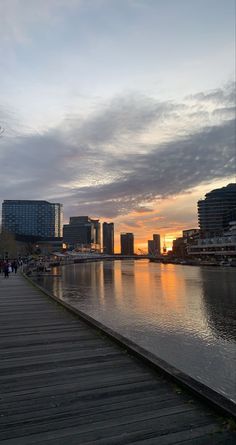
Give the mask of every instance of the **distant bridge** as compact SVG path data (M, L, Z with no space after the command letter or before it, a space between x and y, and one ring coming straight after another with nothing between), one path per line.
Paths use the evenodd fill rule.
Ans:
M65 253L55 252L54 251L53 256L60 260L61 262L70 263L75 262L73 263L84 262L98 261L105 260L133 260L150 259L153 257L149 255L125 255L117 254L111 255L95 253L85 253L69 252Z

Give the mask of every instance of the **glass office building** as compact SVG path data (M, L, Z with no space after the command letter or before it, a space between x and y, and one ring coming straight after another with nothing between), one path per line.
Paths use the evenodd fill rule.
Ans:
M100 251L101 247L101 242L100 223L98 219L92 219L87 216L77 216L75 217L70 217L69 224L65 224L63 227L63 242L70 248L78 248Z
M134 237L133 233L121 233L120 237L121 245L121 254L124 255L133 255L134 253Z
M62 204L56 203L52 203L45 201L21 200L4 200L2 207L2 229L15 234L29 236L33 236L41 238L58 238L62 236Z
M198 201L198 217L201 234L206 235L221 235L228 227L230 222L235 219L236 199L236 184L233 183L221 188L213 190L205 195L205 199Z
M103 225L103 253L109 254L112 255L114 254L114 223L110 223L104 222Z

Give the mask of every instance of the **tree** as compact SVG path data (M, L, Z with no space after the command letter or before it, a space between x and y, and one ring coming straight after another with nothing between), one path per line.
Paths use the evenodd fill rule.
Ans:
M14 234L11 233L3 229L2 228L0 235L0 254L1 258L13 258L17 256L17 242L16 242Z

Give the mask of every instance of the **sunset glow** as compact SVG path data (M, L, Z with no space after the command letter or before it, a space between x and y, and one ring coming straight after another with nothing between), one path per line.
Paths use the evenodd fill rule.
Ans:
M120 232L134 232L136 253L147 250L147 241L155 233L161 234L162 247L165 239L167 249L171 248L172 240L181 235L182 229L197 228L197 202L208 191L234 181L235 167L235 70L234 1L208 0L172 2L157 0L122 0L118 2L112 0L34 1L1 0L1 85L0 126L3 130L0 141L1 180L0 199L42 199L63 203L65 224L71 216L84 215L115 223L115 251L120 252Z

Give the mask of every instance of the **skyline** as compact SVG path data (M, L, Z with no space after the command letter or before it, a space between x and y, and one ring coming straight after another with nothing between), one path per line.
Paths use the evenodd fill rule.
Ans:
M235 44L234 1L208 0L196 2L187 0L174 1L131 1L82 0L34 1L2 0L1 35L1 59L0 126L4 128L0 141L1 182L0 199L43 199L64 203L65 223L72 216L87 214L103 220L113 220L117 232L134 232L136 243L142 248L153 233L165 234L168 247L183 229L197 227L197 201L209 191L235 181Z

